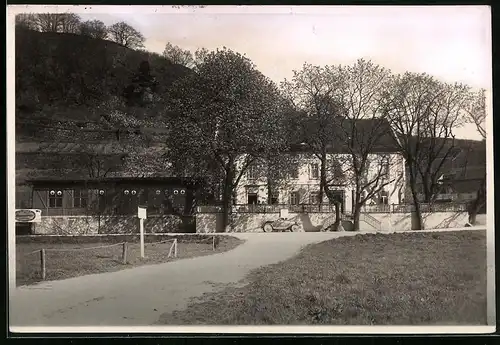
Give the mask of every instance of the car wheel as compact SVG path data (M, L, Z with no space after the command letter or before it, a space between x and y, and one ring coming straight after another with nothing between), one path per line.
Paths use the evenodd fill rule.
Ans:
M273 230L272 223L270 222L268 222L264 224L263 229L264 232L272 232Z
M291 226L291 231L294 232L298 232L299 230L299 226L296 224L295 224Z

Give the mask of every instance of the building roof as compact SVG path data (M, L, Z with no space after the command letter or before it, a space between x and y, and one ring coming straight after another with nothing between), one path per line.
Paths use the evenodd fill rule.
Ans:
M327 151L330 153L344 153L349 152L349 143L362 150L370 149L369 151L375 153L394 153L399 151L399 147L389 122L385 119L380 119L376 118L370 119L357 119L355 120L338 117L338 126L332 128L331 142L327 143ZM313 119L305 122L305 127L301 138L295 143L291 145L291 152L309 152L308 145L302 145L310 140L312 133L316 133L320 124Z
M69 154L74 154L89 153L99 155L105 155L128 154L127 146L116 142L92 143L60 142L42 142L36 143L32 142L16 143L16 153L46 153ZM156 144L144 150L150 153L161 152L165 150L166 145L162 144Z
M109 184L134 183L154 184L157 183L180 183L195 184L199 182L199 180L185 177L184 178L172 177L153 177L113 177L99 178L77 179L68 180L68 179L60 177L48 178L39 178L27 179L26 182L35 186L49 185L54 186L73 185L92 184L96 185Z

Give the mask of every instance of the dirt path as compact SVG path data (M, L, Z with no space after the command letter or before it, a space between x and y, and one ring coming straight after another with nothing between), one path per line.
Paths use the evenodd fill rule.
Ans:
M110 273L91 275L57 281L53 281L16 289L10 303L10 326L92 326L151 325L155 323L161 314L185 308L190 298L223 288L227 284L240 282L252 269L282 261L294 255L305 245L355 233L345 233L302 233L240 234L235 235L247 241L232 251L208 256L180 260L169 263L139 267Z

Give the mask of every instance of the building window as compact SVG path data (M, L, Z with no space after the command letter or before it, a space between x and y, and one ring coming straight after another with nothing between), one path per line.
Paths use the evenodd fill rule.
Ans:
M256 165L252 164L247 169L247 179L252 180L257 179L258 177L258 170Z
M298 205L299 203L299 193L296 191L290 193L290 198L289 203L292 205Z
M299 174L299 165L297 164L293 164L291 167L291 178L296 179L298 178Z
M278 204L279 202L279 193L277 192L273 192L272 191L271 196L270 204Z
M86 208L88 205L88 191L86 190L74 190L73 193L73 207L78 208Z
M312 163L314 164L310 164L310 179L319 179L319 165L316 163Z
M388 192L386 191L382 191L381 194L381 204L387 205L388 203Z
M63 204L63 192L60 190L50 190L49 193L48 201L49 208L62 208Z
M311 192L310 195L310 204L316 204L320 203L319 194L319 192Z
M387 177L388 176L390 172L389 161L389 156L385 155L382 157L381 166L381 175L385 177Z

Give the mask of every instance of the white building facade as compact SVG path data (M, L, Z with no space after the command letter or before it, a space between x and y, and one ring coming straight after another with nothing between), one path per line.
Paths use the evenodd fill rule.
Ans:
M297 205L315 205L319 204L320 177L321 161L316 157L308 153L294 153L295 159L286 178L281 178L271 190L268 185L268 178L264 174L265 169L256 169L251 164L242 176L236 190L235 201L237 205L262 204ZM400 153L390 152L371 153L368 158L369 163L363 185L376 186L375 188L378 192L366 202L367 206L383 204L387 205L403 203L405 190L405 161ZM347 214L351 213L353 209L355 182L350 164L350 156L345 154L331 153L327 155L327 161L342 162L342 176L337 176L328 168L326 175L329 182L329 188L341 203L341 212ZM324 192L321 204L328 204L329 201ZM244 158L243 156L239 164L240 169ZM377 183L368 183L376 180L378 175ZM362 195L368 195L366 189ZM381 189L377 187L384 185Z

